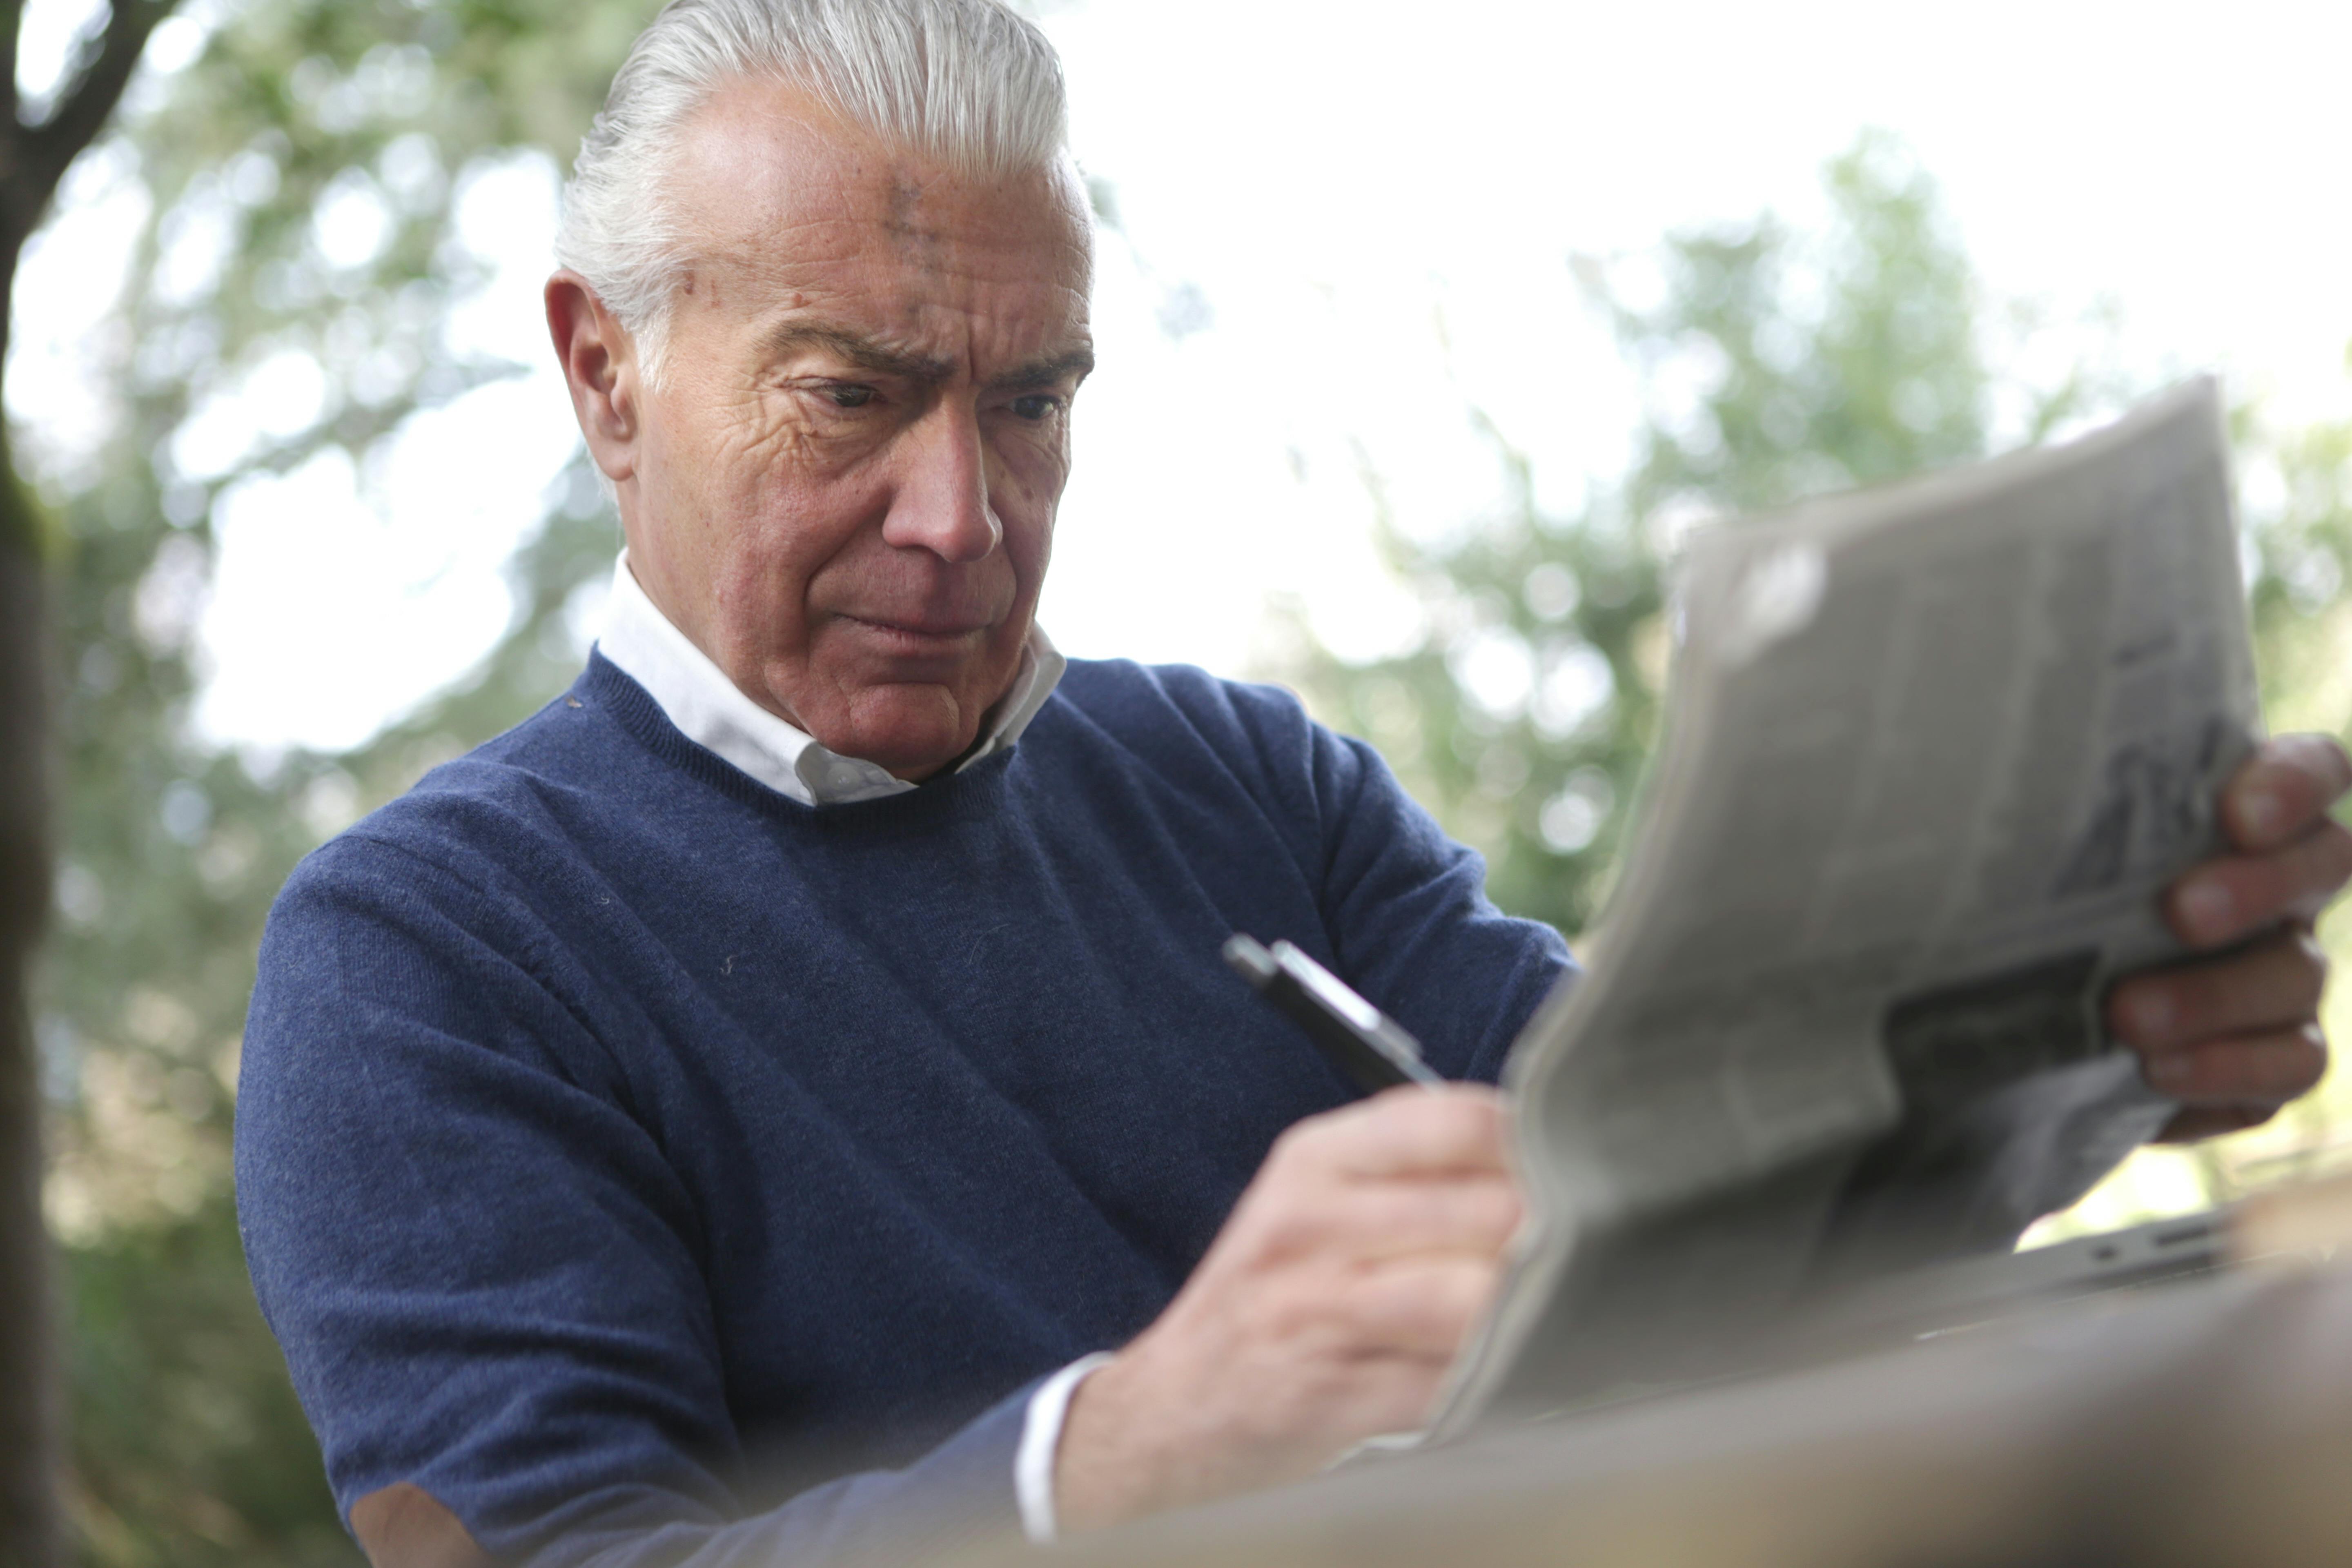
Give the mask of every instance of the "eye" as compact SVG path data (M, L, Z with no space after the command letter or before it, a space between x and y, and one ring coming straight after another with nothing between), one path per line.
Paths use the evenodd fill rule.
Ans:
M1012 411L1021 419L1031 422L1039 422L1050 416L1059 406L1061 400L1053 395L1035 394L1016 398L1010 405Z
M838 406L845 409L855 409L867 406L874 395L874 389L869 386L852 384L836 384L824 388L825 394Z

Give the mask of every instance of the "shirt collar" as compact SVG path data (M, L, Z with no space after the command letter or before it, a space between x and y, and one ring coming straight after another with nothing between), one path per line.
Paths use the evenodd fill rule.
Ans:
M607 659L640 685L682 733L773 790L804 805L825 805L883 798L917 788L875 763L839 754L748 698L709 658L669 621L636 582L624 550L615 566L605 626L596 646ZM1013 745L1051 696L1066 664L1042 629L1032 624L1012 686L987 718L977 743L959 765L958 772Z

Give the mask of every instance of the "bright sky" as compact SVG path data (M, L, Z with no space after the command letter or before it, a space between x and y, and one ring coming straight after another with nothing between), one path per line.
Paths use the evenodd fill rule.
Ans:
M1536 458L1539 491L1559 503L1620 468L1633 405L1607 342L1578 305L1567 257L1640 251L1672 227L1775 207L1801 221L1818 209L1817 168L1869 124L1898 132L1943 181L1964 237L1993 288L2076 310L2105 296L2120 304L2133 359L2150 367L2215 366L2294 418L2352 412L2352 204L2345 199L2342 61L2352 57L2352 6L2252 0L2229 7L1985 0L1934 6L1794 0L1769 5L1462 0L1442 6L1357 0L1075 0L1045 18L1071 77L1078 155L1115 186L1127 236L1108 237L1096 308L1102 367L1078 405L1078 456L1043 618L1066 650L1245 668L1269 603L1294 599L1340 651L1369 655L1411 639L1413 614L1370 550L1369 468L1407 528L1435 531L1473 518L1496 497L1496 464L1466 420L1475 404ZM233 493L219 514L224 552L203 630L210 674L198 724L223 742L350 745L465 669L497 639L508 608L499 573L574 438L551 364L419 422L379 473L335 461ZM75 371L140 214L103 167L88 173L22 281L9 411L68 458L93 416ZM500 270L461 325L466 341L541 365L536 297L552 221L551 167L528 161L489 174L468 194L466 235ZM299 365L278 364L184 439L183 458L212 461L316 400Z

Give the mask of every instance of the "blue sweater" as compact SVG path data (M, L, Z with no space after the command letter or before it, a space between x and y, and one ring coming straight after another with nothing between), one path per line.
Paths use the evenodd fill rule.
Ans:
M279 898L266 936L243 1058L236 1148L240 1214L256 1287L321 1442L340 1504L403 1480L432 1492L494 1553L551 1563L816 1562L849 1551L910 1552L950 1531L1014 1527L1012 1461L1028 1389L1055 1367L1136 1334L1185 1279L1280 1130L1350 1097L1345 1082L1222 965L1218 946L1234 930L1297 942L1414 1031L1447 1076L1492 1079L1513 1037L1569 963L1557 934L1492 909L1475 855L1446 840L1367 747L1317 728L1289 696L1180 669L1078 662L1014 750L892 799L812 810L766 789L677 732L643 689L598 656L567 695L308 858Z

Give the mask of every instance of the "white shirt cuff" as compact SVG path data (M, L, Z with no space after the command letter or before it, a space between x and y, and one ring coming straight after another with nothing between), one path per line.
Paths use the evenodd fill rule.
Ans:
M1097 1352L1070 1363L1042 1384L1029 1399L1014 1463L1014 1480L1018 1507L1025 1536L1034 1543L1045 1544L1056 1540L1057 1527L1054 1486L1059 1442L1070 1401L1083 1379L1113 1358L1109 1352Z

